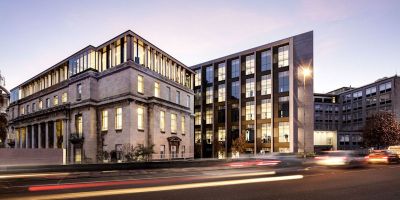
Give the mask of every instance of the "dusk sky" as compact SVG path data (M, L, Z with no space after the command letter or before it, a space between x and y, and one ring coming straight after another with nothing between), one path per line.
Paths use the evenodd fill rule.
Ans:
M150 0L142 1L92 1L84 0L56 1L52 0L28 1L0 0L0 71L6 78L6 86L9 90L90 44L96 46L129 29L133 31L184 63L189 66L312 30L314 31L314 92L326 92L344 86L360 86L386 76L392 76L400 72L398 60L400 44L400 1L396 0L365 1L361 0L319 1L315 0L299 1L244 1L205 1L154 1Z

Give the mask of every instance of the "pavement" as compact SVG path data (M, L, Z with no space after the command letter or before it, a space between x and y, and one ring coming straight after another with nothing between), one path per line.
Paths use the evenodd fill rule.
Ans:
M377 199L381 200L390 199L396 200L400 199L400 165L368 165L367 167L350 169L338 168L329 168L318 166L291 165L285 166L269 166L221 165L219 166L159 169L95 171L85 172L51 172L7 174L0 175L0 199L93 199L175 199L231 199L297 199L301 200L316 199Z

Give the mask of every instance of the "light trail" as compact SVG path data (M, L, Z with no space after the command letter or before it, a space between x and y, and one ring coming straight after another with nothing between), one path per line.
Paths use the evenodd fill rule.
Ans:
M17 178L24 178L41 177L58 176L66 176L71 174L69 173L37 173L39 174L33 173L29 173L31 174L14 174L4 175L0 175L0 179L4 179Z

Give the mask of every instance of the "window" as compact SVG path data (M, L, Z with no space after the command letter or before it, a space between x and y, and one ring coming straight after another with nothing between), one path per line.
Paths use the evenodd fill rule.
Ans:
M278 115L279 118L288 117L289 117L289 97L287 96L283 97L279 97Z
M261 95L266 95L271 94L272 86L271 79L271 75L265 75L261 77Z
M218 64L218 81L222 81L225 80L225 63L222 63Z
M177 133L177 115L175 114L171 114L171 133Z
M29 108L31 107L28 105L26 105L26 113L29 114L30 110Z
M217 117L218 123L225 123L225 106L218 106L218 110Z
M157 82L155 82L154 85L154 96L159 98L160 96L160 84Z
M160 159L165 158L165 145L161 145L160 148L160 158L162 158Z
M181 133L183 134L187 133L185 131L185 117L183 116L181 116Z
M250 56L246 56L245 69L245 73L246 75L253 74L254 74L254 55L248 55Z
M223 85L218 85L218 102L222 102L225 101L225 84L221 84Z
M278 76L279 78L279 92L285 92L289 91L289 71L285 71L283 72L279 72Z
M213 66L210 66L206 68L206 79L207 83L213 83L214 74L213 73Z
M201 112L199 111L195 111L195 125L201 125Z
M179 104L180 104L180 91L176 91L176 103Z
M65 91L62 95L62 103L67 103L68 99L67 93Z
M115 118L115 129L117 130L121 130L122 128L122 107L118 107L117 109L116 107L115 113L116 111Z
M170 101L171 101L171 91L170 87L166 87L167 91L167 100Z
M36 106L36 104L34 102L32 105L32 112L35 112Z
M239 108L238 104L234 104L232 105L231 114L231 121L234 122L238 122L239 120Z
M206 112L206 124L212 124L213 122L213 110L211 109L207 109Z
M254 112L254 102L246 102L245 112L246 114L246 120L254 120L255 117Z
M206 104L210 104L213 103L213 91L212 87L207 87L206 90Z
M82 115L76 115L75 118L75 123L76 133L80 136L82 136L83 132L83 124Z
M77 97L76 97L78 101L81 100L82 96L82 85L81 84L77 84Z
M266 123L268 124L262 124L261 131L261 137L262 143L271 143L272 137L272 130L271 123Z
M366 95L367 97L370 96L376 95L376 90L377 92L376 87L375 85L374 87L368 88L366 90Z
M239 77L240 73L240 70L239 59L234 59L236 60L232 60L231 63L231 77L234 78Z
M56 106L58 105L58 96L56 96L58 95L54 96L53 101L53 105Z
M272 106L271 99L263 99L261 102L261 119L270 119L272 116Z
M160 130L161 132L165 132L165 112L164 111L160 111Z
M107 131L108 129L108 111L106 110L104 110L102 111L101 120L102 118L101 122L102 122L101 126L101 130L103 131Z
M279 122L279 142L289 142L289 122Z
M391 97L389 93L388 94L384 94L379 96L379 101L381 105L384 104L391 103Z
M48 97L46 100L46 108L50 108L50 99Z
M264 71L271 70L271 51L269 50L267 51L261 52L261 71Z
M362 97L362 91L357 91L359 92L354 92L353 95L353 99L358 100L356 99L361 99Z
M232 82L231 91L231 97L235 99L239 99L240 97L240 86L239 81L234 81L236 82Z
M287 45L288 46L279 47L278 50L278 67L284 67L289 66L289 46Z
M246 98L250 97L254 97L254 78L248 78L250 79L246 79Z
M195 77L195 86L200 86L201 84L201 69L199 69L194 72L196 72Z
M213 131L211 130L207 130L206 133L206 143L208 144L212 144L213 140Z
M137 108L137 112L138 128L140 130L144 130L144 111L143 107L139 107Z
M218 130L218 141L221 142L225 142L226 134L226 132L224 128L223 127L219 127Z
M379 85L379 89L380 93L383 93L391 91L391 82L389 82Z
M195 142L196 144L200 144L201 142L201 137L202 139L201 135L201 131L199 130L195 130Z
M42 100L39 100L39 104L38 105L40 110L43 109L43 104Z
M142 93L143 95L144 91L143 78L143 76L139 75L138 76L138 87L137 85L138 88L137 89L138 93Z

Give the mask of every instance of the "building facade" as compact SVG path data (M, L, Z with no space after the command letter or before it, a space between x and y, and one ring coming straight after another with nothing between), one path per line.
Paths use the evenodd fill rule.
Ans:
M130 30L97 47L89 46L76 53L11 90L11 102L9 108L9 119L10 139L15 141L14 148L49 149L63 149L65 162L70 163L94 163L99 161L104 151L114 154L118 160L123 160L123 152L130 147L139 145L152 146L155 152L151 159L188 158L193 156L193 129L194 125L193 104L194 95L192 85L194 77L194 72L177 60Z
M338 149L358 149L362 143L362 134L367 118L373 114L381 111L392 112L396 115L397 119L400 119L400 79L397 75L392 77L380 79L372 83L357 88L347 87L340 88L326 94L315 94L315 135L317 132L336 131L337 133L337 141ZM322 99L328 102L321 102L316 99ZM332 99L335 98L335 102L326 99ZM335 112L331 112L333 106ZM334 120L332 122L332 116Z
M195 140L195 157L214 157L222 158L232 156L233 141L245 134L246 142L246 153L285 152L303 152L305 148L308 152L313 151L313 130L314 124L313 82L312 73L309 78L302 74L304 69L313 70L313 31L299 35L205 62L191 67L196 73L194 84L195 98L195 124L194 128Z

